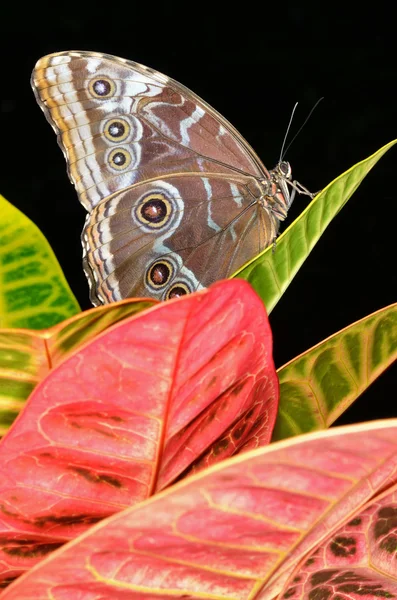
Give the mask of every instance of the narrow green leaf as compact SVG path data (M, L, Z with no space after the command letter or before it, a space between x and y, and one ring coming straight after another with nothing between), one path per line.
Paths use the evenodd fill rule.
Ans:
M280 385L280 400L278 416L273 434L273 441L291 437L299 434L329 427L379 375L397 359L397 302L364 318L335 334L291 361L278 370Z
M328 185L322 192L318 194L302 213L278 239L275 252L271 246L233 275L248 281L262 298L269 314L274 308L328 225L345 204L367 174L377 162L397 141L396 139L383 147L371 156L357 164Z
M80 308L65 278L57 260L47 241L35 224L0 195L0 327L40 329L50 327L79 312Z

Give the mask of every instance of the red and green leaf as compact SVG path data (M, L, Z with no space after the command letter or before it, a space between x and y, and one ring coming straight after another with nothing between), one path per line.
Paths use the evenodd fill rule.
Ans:
M156 304L156 300L146 299L130 299L121 302L93 309L77 315L47 330L38 331L30 330L6 329L0 330L0 436L4 435L23 407L28 397L39 382L55 367L72 352L112 325L127 317L137 313Z
M57 367L37 386L22 412L0 444L0 485L2 522L0 529L2 541L1 560L3 577L7 580L33 565L48 552L86 530L89 526L105 517L143 500L193 470L198 470L231 455L269 442L276 417L278 397L278 382L273 362L271 332L263 304L247 283L236 280L221 282L202 292L162 304L122 321L80 348Z
M351 522L374 494L397 483L397 419L340 428L293 438L233 458L185 480L138 505L108 519L57 551L3 592L3 600L74 600L168 598L177 597L250 600L277 596L302 560L310 556L346 522ZM386 564L396 566L390 560L395 525L394 514L388 503L387 514L377 511L379 548L387 554ZM27 541L13 547L27 551ZM10 553L4 555L12 575ZM378 564L384 559L380 553Z
M393 304L372 314L342 330L300 355L278 370L280 385L280 404L272 440L278 440L314 430L327 428L358 398L373 381L397 359L397 304Z

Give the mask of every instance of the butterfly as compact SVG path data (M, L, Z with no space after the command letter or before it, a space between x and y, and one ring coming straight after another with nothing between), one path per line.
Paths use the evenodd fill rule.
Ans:
M88 212L82 235L83 265L90 287L90 297L94 306L134 296L148 296L163 300L171 299L207 287L216 280L226 278L276 240L281 220L285 219L296 192L310 194L303 186L292 180L290 163L281 160L273 170L268 171L250 146L230 123L195 94L181 84L158 72L140 64L106 54L70 51L48 55L38 61L32 74L32 86L39 104L56 133L67 162L69 176L77 191L80 201Z

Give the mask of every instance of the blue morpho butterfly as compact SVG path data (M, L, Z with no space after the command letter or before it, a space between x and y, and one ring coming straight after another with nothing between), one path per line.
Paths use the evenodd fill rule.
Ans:
M280 221L285 219L296 192L312 195L292 178L290 164L281 160L273 170L268 171L243 137L217 112L187 88L157 71L127 60L100 53L71 51L49 55L39 60L32 74L32 85L39 103L58 136L58 141L66 157L70 179L74 184L81 202L88 212L82 236L84 269L90 283L91 299L95 305L119 300L133 296L151 296L162 300L177 297L208 286L216 280L226 278L272 243L277 238Z

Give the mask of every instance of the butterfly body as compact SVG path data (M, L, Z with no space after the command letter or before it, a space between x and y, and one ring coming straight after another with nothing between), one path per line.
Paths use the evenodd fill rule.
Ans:
M58 140L67 160L69 175L88 214L82 236L84 268L90 284L93 304L105 303L131 296L153 296L160 299L167 299L197 290L231 274L273 242L278 234L279 222L286 217L294 192L290 195L288 185L292 185L289 163L281 162L269 172L244 139L223 117L184 86L161 74L142 65L104 54L85 52L64 52L41 58L32 74L32 84L38 101L58 136Z

